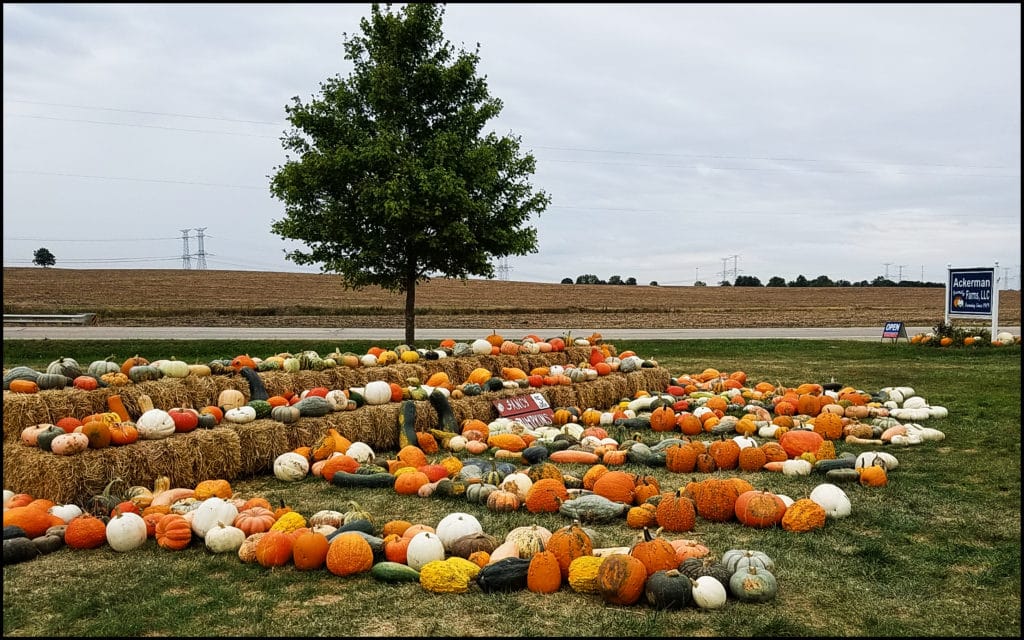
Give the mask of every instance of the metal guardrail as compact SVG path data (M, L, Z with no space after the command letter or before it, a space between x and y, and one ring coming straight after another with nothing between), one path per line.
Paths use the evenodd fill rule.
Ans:
M4 324L23 325L29 326L38 325L72 325L93 326L99 324L95 313L85 313L83 314L60 315L58 314L4 314Z

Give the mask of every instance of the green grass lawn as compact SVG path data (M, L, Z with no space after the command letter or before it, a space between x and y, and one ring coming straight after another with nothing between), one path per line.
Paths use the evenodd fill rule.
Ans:
M383 584L366 575L341 578L325 570L302 572L291 566L272 569L241 563L235 555L214 555L198 544L178 553L159 549L151 539L141 550L121 554L107 547L90 551L63 550L4 569L4 636L667 636L1020 636L1021 450L1020 346L946 349L852 341L721 340L717 341L637 341L615 345L656 361L676 376L709 368L746 371L749 385L761 380L789 385L834 380L869 392L887 386L911 386L931 404L947 407L950 416L921 423L945 432L945 440L889 450L901 461L884 489L843 485L853 505L852 515L805 535L698 520L695 531L669 536L698 539L718 555L731 548L760 549L775 558L779 592L773 603L745 604L731 600L723 609L658 612L643 604L626 607L605 604L599 596L574 593L567 585L551 596L533 593L487 594L475 587L460 595L433 595L416 584ZM352 499L374 515L378 524L397 518L434 525L451 511L475 514L487 532L499 538L515 527L535 523L553 530L570 523L559 514L493 513L459 499L405 497L388 490L342 490L314 477L291 484L265 476L232 480L236 495L282 500L307 517L322 509L347 510ZM63 355L85 363L114 354L120 360L139 353L151 359L173 356L194 363L246 353L259 356L304 349L365 351L372 343L178 341L74 342L48 341L4 341L4 365L42 366ZM756 487L802 499L824 478L729 471L717 475L740 475ZM619 521L594 527L601 547L631 545L638 534ZM680 486L702 474L673 474L661 468L627 466L627 470L656 476L664 490ZM837 442L837 450L859 452L866 448ZM566 465L566 471L581 476L586 467Z

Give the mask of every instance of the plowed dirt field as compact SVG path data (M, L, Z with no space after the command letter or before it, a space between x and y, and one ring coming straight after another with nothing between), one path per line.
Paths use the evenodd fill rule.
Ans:
M944 288L872 287L799 288L572 285L506 281L434 279L416 288L416 326L420 328L465 328L582 326L624 328L864 327L896 320L912 326L933 326L944 320ZM4 313L97 313L101 323L128 326L201 326L402 328L404 324L405 295L374 288L347 291L337 275L213 270L89 270L52 268L3 268ZM1003 290L999 298L999 324L1021 325L1020 290Z

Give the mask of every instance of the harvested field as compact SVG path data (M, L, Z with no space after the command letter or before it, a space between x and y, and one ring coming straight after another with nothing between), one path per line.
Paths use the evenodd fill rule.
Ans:
M943 319L944 289L920 287L848 287L806 288L571 285L506 281L435 279L416 288L417 328L453 327L489 329L496 327L586 326L616 328L848 327L879 325L896 318L910 325L935 325ZM365 327L372 328L403 328L404 295L373 288L346 291L337 275L213 270L113 270L4 268L4 313L98 313L100 323L135 326ZM1020 290L1003 290L999 299L999 324L1021 324Z

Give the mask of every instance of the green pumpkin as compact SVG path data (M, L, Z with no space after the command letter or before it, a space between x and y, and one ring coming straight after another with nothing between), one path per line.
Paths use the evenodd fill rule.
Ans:
M135 383L140 383L146 381L158 380L163 374L159 368L149 365L137 365L130 368L128 372L128 376L131 381Z
M62 428L52 425L48 427L37 436L37 443L40 449L49 452L53 452L51 447L53 439L66 433Z
M199 418L198 427L206 429L214 428L217 424L216 416L210 413L200 413Z
M484 385L484 391L501 391L504 387L504 381L500 377L494 376L489 379Z
M483 504L485 505L490 494L499 489L495 484L475 483L468 486L465 492L466 499L473 504Z
M15 366L8 371L3 377L3 389L7 391L11 382L15 380L24 380L36 382L41 373L27 366Z
M38 376L36 382L40 390L57 389L62 389L71 384L71 379L62 374L56 373L43 373Z
M286 424L290 424L296 422L301 416L301 410L292 405L285 405L272 408L270 414L271 419Z
M656 571L648 579L645 585L645 597L648 603L656 609L663 610L672 610L685 608L692 599L692 583L690 578L682 574L677 569Z
M111 356L106 359L93 361L89 366L86 373L93 377L98 378L107 373L116 373L120 371L120 365L113 361L113 356Z
M483 392L483 388L479 384L475 383L465 383L462 388L464 395L469 396L475 396L479 395Z
M73 379L83 374L80 366L74 358L62 357L50 363L47 367L46 373L59 374L67 377Z
M736 571L728 581L729 592L742 602L767 602L773 600L777 593L777 580L771 572L766 569L760 569L752 566Z
M272 406L265 400L251 400L248 405L256 410L256 418L259 419L270 418Z

